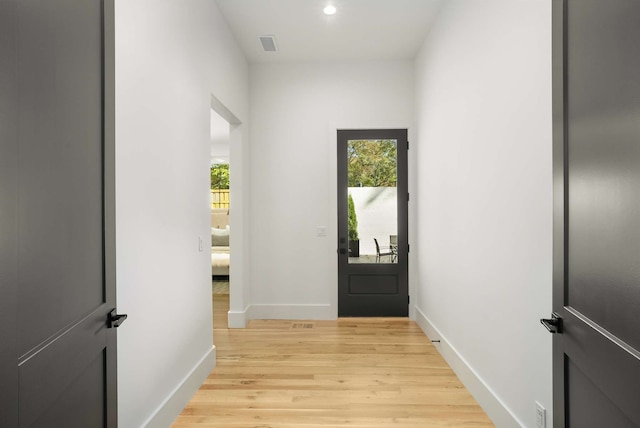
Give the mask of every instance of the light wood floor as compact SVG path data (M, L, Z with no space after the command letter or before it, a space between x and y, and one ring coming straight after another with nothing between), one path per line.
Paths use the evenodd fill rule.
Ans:
M413 427L490 427L494 426L415 323L407 319L379 318L340 319L336 321L251 321L247 329L227 329L228 296L214 295L214 341L217 351L217 366L174 423L173 428L247 427L258 428L352 427L361 428Z

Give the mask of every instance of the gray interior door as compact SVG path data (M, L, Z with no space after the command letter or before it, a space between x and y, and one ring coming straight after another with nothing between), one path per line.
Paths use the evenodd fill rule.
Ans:
M338 257L339 278L338 283L338 316L408 316L408 230L407 129L376 129L371 130L339 130L337 134L338 156Z
M113 3L108 0L1 0L0 5L0 378L0 427L116 427L116 329L107 327L109 312L115 307L113 185Z
M561 334L554 334L554 427L640 427L640 48L640 0L554 0L554 182L554 309L563 324L554 321Z

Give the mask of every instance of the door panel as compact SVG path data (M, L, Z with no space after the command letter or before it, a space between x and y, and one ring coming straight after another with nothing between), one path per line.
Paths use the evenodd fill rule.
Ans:
M113 2L109 0L1 0L0 8L0 28L0 61L13 67L3 67L0 82L1 155L0 214L1 289L0 314L11 314L3 320L0 372L3 380L0 387L0 426L25 427L115 427L117 423L116 390L116 330L107 326L108 313L115 307L113 187Z
M67 331L58 335L54 335L53 340L35 354L22 357L19 361L20 389L20 413L22 426L28 426L39 417L39 413L44 409L49 409L81 374L97 357L102 355L107 346L105 330L106 315L100 310L93 312L89 317L81 320ZM94 388L102 391L104 387Z
M105 404L104 390L95 387L95 385L103 385L105 381L105 373L106 353L102 352L92 361L78 374L69 385L65 387L42 415L35 422L24 425L35 428L40 427L45 428L69 426L69 415L72 415L74 426L81 427L99 427L104 426L105 416ZM75 369L74 373L79 372Z
M640 2L636 0L614 0L607 2L595 0L556 0L553 5L554 25L554 309L563 319L563 332L554 336L554 427L640 426L640 409L637 405L640 389L640 329L637 309L640 305L640 139L640 82L637 77L640 61L637 44L640 34L637 18L640 14Z
M564 326L563 343L564 358L584 375L588 377L601 394L614 404L621 416L636 421L640 421L640 408L637 404L640 393L640 371L638 367L638 353L592 321L581 315L568 305L564 310L563 322ZM587 411L587 409L571 406L570 400L567 414L568 418L576 418L578 413ZM571 373L565 373L567 385L572 383ZM580 402L586 399L567 396L571 401ZM583 394L581 390L573 388L572 392L577 395ZM597 407L597 402L592 404Z
M358 275L354 274L349 276L349 294L358 294L395 295L399 292L398 281L398 277L395 275L386 275L382 274L378 275Z
M18 30L18 87L23 88L18 99L20 144L19 201L19 301L30 302L19 310L21 356L69 324L93 311L103 303L102 184L102 105L100 101L102 88L102 49L101 6L99 1L58 0L50 2L21 1L21 24Z
M17 190L18 170L16 161L18 153L17 136L17 116L16 105L17 89L15 83L17 70L4 64L16 64L16 40L18 9L16 1L0 1L0 427L18 427L18 397L15 392L18 388L17 351L17 329L12 328L17 318L17 300L18 258L16 250L18 242Z
M601 427L632 428L637 427L625 415L620 412L618 407L604 394L600 390L571 360L568 360L566 370L568 381L567 389L568 403L568 417L567 426L580 427L596 426Z
M338 257L339 277L338 316L408 316L408 225L407 216L408 206L407 171L407 129L386 130L338 130Z
M568 301L570 305L621 339L640 349L640 325L635 311L640 307L640 223L637 218L640 211L640 140L640 81L638 77L640 53L638 49L640 4L637 0L616 0L612 2L586 1L569 1L567 20L567 79L568 183L568 222L570 226L568 237Z

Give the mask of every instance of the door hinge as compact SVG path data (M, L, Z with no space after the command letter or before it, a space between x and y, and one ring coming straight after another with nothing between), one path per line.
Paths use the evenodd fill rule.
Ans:
M410 304L410 296L408 296L408 304Z
M408 244L407 247L407 252L410 252L410 244Z
M408 193L407 196L407 201L410 201L410 193Z
M407 141L407 150L409 150L409 141Z

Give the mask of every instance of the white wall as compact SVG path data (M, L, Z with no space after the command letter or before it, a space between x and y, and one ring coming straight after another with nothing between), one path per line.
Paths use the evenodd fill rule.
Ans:
M119 312L130 315L118 333L118 368L119 422L121 427L168 426L213 366L215 354L212 344L212 321L209 240L209 158L211 96L213 95L240 119L246 120L248 108L248 66L221 17L214 2L209 0L116 0L116 79L117 271ZM198 236L204 239L203 253L198 251Z
M252 65L250 75L251 105L251 155L251 249L252 271L251 276L252 300L244 316L251 318L335 318L337 314L337 230L336 161L337 153L336 128L373 128L410 127L413 115L413 71L412 62L395 62ZM317 226L327 226L327 237L316 237Z
M211 129L210 136L211 141L210 154L210 158L211 164L224 164L229 163L230 151L230 124L212 108L210 114Z
M539 401L551 413L551 337L537 320L551 312L552 249L551 74L551 2L544 0L449 0L445 4L416 61L417 163L418 284L417 319L432 339L442 339L440 349L500 427L519 425L535 427L534 400Z

